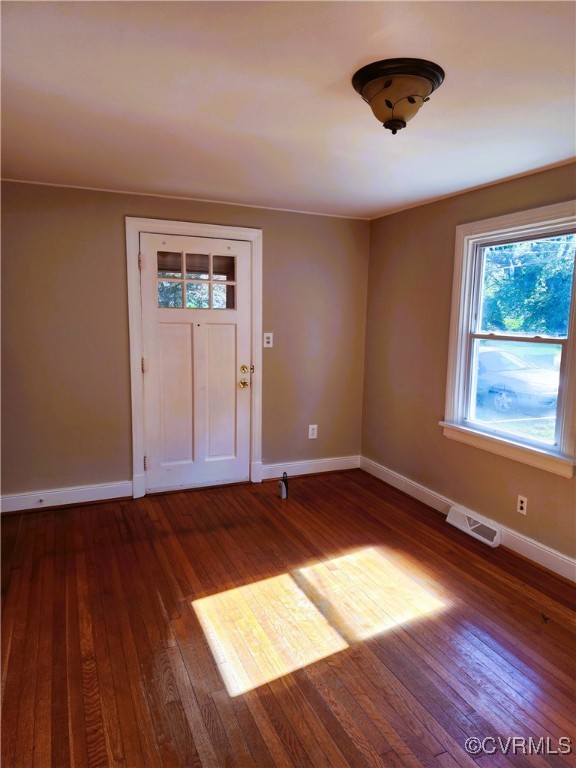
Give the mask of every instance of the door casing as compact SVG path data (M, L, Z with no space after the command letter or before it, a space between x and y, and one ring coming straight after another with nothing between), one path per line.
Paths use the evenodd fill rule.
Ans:
M140 253L140 233L174 235L184 235L246 241L251 244L252 327L251 354L254 367L251 384L251 420L250 481L258 482L262 481L262 230L255 229L156 219L126 217L127 288L128 292L132 421L132 478L134 498L144 496L146 492L144 465L145 449L144 424L143 374L142 369L143 343L140 273L138 257Z

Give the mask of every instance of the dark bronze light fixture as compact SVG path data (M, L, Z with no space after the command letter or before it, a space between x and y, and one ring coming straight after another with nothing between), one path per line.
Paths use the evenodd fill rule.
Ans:
M356 72L351 80L354 88L370 106L377 119L394 134L399 130L406 127L406 123L415 116L423 103L429 100L429 95L442 84L445 74L442 68L430 61L412 58L394 58L368 64Z

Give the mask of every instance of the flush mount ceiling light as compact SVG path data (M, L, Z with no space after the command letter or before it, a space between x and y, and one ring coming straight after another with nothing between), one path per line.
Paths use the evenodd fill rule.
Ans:
M356 72L351 80L354 88L370 106L377 119L394 134L401 129L414 117L424 102L429 100L429 95L442 84L445 74L442 68L430 61L412 58L394 58L368 64Z

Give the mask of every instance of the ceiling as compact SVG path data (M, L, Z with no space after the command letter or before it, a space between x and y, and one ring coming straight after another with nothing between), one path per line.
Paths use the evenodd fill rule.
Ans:
M2 2L2 172L3 178L72 186L182 197L368 219L487 184L568 162L576 155L576 5L571 2L377 2L134 2ZM445 68L445 81L406 129L393 136L383 129L350 84L355 70L375 60L402 56L430 59Z

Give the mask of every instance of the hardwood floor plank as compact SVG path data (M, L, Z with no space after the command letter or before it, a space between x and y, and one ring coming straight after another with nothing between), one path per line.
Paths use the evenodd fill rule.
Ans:
M97 569L102 603L102 610L100 620L105 630L106 644L105 648L109 662L106 677L114 695L118 732L114 735L117 741L118 759L130 765L146 765L146 760L141 741L138 719L133 699L133 686L126 684L126 675L130 662L125 651L125 644L131 644L126 635L125 595L120 582L114 557L108 557L102 561L106 563L105 568ZM108 527L102 528L102 533L110 547L114 547L113 519ZM118 712L122 712L122 718L118 717ZM104 638L99 638L97 642L102 642Z
M194 736L195 747L198 753L200 764L206 768L218 768L221 764L214 750L210 735L205 725L194 691L193 685L188 675L179 649L174 646L166 650L173 672L174 677L185 714L190 730Z
M22 768L33 766L35 738L34 716L37 698L37 669L39 658L38 654L42 633L41 617L42 609L42 576L44 560L43 554L46 543L46 530L48 526L48 520L46 515L41 515L36 535L33 564L30 575L31 585L30 599L26 627L26 633L22 649L25 660L20 684L19 699L18 728L17 732L14 759L14 764Z
M111 563L105 578L109 580L109 585L106 591L113 603L109 609L106 601L106 617L111 631L115 636L112 653L114 678L123 689L122 702L118 704L122 715L120 724L126 751L126 760L129 765L157 766L162 764L155 734L154 722L142 683L138 644L132 630L129 612L125 609L128 598L119 564L125 562L125 548L117 532L117 519L109 529L116 556Z
M426 643L428 649L435 657L438 671L451 685L457 694L473 706L475 710L465 716L471 723L466 735L486 735L505 738L511 734L529 736L529 724L515 708L507 703L507 697L490 687L495 673L487 667L484 674L479 678L474 669L468 670L465 658L458 653L446 648L440 636L430 632L429 639ZM412 634L414 629L410 628L406 634ZM378 649L376 653L380 655L382 650ZM389 652L385 657L389 659Z
M17 617L22 611L22 603L27 607L27 600L29 581L22 581L23 565L18 559L12 566L9 560L2 560L2 612L0 654L1 666L1 694L3 700L8 666L14 638L17 633ZM23 533L19 538L24 539Z
M194 768L202 765L190 727L184 711L182 703L178 697L169 701L166 705L174 738L174 742L179 756L179 765Z
M4 669L5 684L2 700L2 765L16 765L19 742L19 718L22 707L28 707L28 716L34 707L33 695L26 700L25 695L29 687L32 676L30 669L33 662L25 651L31 651L30 643L34 641L35 626L37 631L38 614L34 607L38 599L38 577L39 563L35 555L42 550L38 540L42 534L41 519L39 515L35 520L25 527L21 564L15 570L16 578L7 585L7 594L12 590L17 591L18 599L14 607L14 613ZM27 745L33 744L33 736L29 734Z
M411 735L402 737L407 740L427 729L420 737L424 743L429 742L435 756L442 753L444 747L449 746L453 749L464 744L472 725L468 715L474 712L468 703L456 695L448 696L444 693L441 686L437 687L428 684L427 671L422 664L414 665L409 663L410 659L399 650L394 633L390 633L385 643L370 642L357 653L358 666L374 683L378 688L387 692L386 699L388 707L393 707L399 715L395 706L396 700L404 700L408 713L402 718L404 725L412 723ZM387 668L393 676L391 685L390 678L381 675L382 658L386 659ZM406 688L406 692L397 690L398 684ZM472 765L470 760L465 760L464 764Z
M514 638L507 633L503 633L494 622L487 623L477 617L473 624L465 614L459 614L459 619L461 626L474 635L486 646L506 660L515 671L538 686L545 686L551 699L558 702L562 709L570 711L573 700L573 686L575 666L573 661L566 666L559 667L545 654L534 652L518 643L514 643Z
M264 703L260 692L256 691L249 691L243 698L261 734L263 740L272 758L274 765L278 768L291 768L295 765L300 765L300 762L295 762L293 753L291 754L289 746L287 747L276 726L274 713L268 711Z
M239 728L243 734L256 766L264 768L275 765L271 752L257 723L253 714L247 704L244 697L234 697L229 700L234 712ZM224 699L224 692L212 696L219 695L221 699Z
M140 720L146 722L150 711L152 728L148 727L147 751L149 755L159 755L161 761L150 764L172 768L181 765L173 734L167 705L175 688L174 682L166 681L165 674L168 664L165 653L164 639L167 629L164 625L165 620L158 604L157 594L154 590L154 580L148 583L149 573L136 556L136 542L132 539L134 527L126 524L126 513L117 529L124 538L122 566L120 574L126 596L130 628L126 627L126 635L129 639L125 647L137 654L139 665L139 677L136 683L141 687L146 701L138 699Z
M68 523L68 515L64 511L54 515L55 522L54 535L54 563L53 604L50 670L52 679L50 709L51 722L49 731L51 740L51 763L56 766L70 764L70 738L68 730L69 713L68 708L68 669L67 646L66 642L67 626L66 594L67 586L66 551L66 527Z
M78 553L82 550L83 540L80 532L76 528L72 520L65 533L66 541L66 649L67 671L67 700L69 717L67 725L70 745L71 765L79 768L89 765L88 750L88 733L82 677L82 659L80 633L80 620L77 581L77 565Z
M124 768L386 768L512 766L574 766L574 755L554 750L561 737L571 737L576 748L575 586L500 548L493 550L447 526L441 515L359 470L290 479L290 498L278 499L275 483L209 488L67 509L10 515L2 525L2 764L14 768L100 768L116 766ZM501 739L495 753L468 754L468 737ZM503 748L513 736L548 744L548 752Z
M306 672L314 686L333 712L365 764L377 768L385 767L387 755L393 751L393 745L395 741L400 745L400 740L389 726L381 727L382 723L376 724L366 711L365 702L355 698L341 679L337 677L324 661L307 668ZM421 764L406 747L406 766L417 766Z
M533 711L537 709L539 725L544 728L543 735L550 729L564 732L571 727L571 718L574 712L574 707L566 706L558 700L548 696L545 686L537 684L522 675L504 659L478 640L478 638L448 617L453 632L457 628L459 637L465 642L470 654L474 654L478 667L493 670L492 678L495 684L495 694L505 692L512 699L519 714L525 713L526 717L530 717Z
M96 640L94 633L93 606L91 600L91 590L95 585L89 581L89 574L92 575L92 570L87 561L87 536L82 543L82 547L76 550L76 584L80 651L82 695L84 707L86 742L89 766L108 766L110 758L116 762L116 758L109 753L110 744L107 738L104 713L106 706L99 686Z
M447 616L443 622L437 622L429 627L431 636L444 651L446 655L446 664L456 662L466 670L462 678L468 680L470 686L474 686L474 682L482 673L485 677L481 690L482 694L488 702L492 701L496 706L504 696L514 704L514 711L519 719L523 720L527 726L531 725L531 710L536 697L540 723L536 728L542 728L542 735L549 735L545 728L545 723L554 727L553 723L547 722L546 712L551 713L551 708L544 704L533 685L518 674L514 675L499 657L492 659L485 653L483 648L468 642L468 635ZM569 723L562 715L559 707L552 715L566 727ZM443 624L449 624L448 631L439 631Z
M320 720L332 740L344 757L344 765L348 765L352 768L362 768L365 764L364 757L355 745L353 740L327 701L313 683L306 671L296 671L293 675L298 684L299 689L314 712L316 717ZM378 753L380 757L386 755L386 762L393 753L389 744L384 740L380 734L376 735L373 724L368 722L367 727L374 730L373 739L378 745Z
M11 582L11 576L14 570L22 567L22 556L24 545L24 526L22 515L2 515L2 536L0 542L1 572L1 583L2 615L4 618L5 601L8 588Z
M235 709L232 704L233 699L223 690L216 691L211 694L213 700L219 713L221 722L225 725L227 736L231 746L232 751L238 764L251 768L258 768L265 763L270 764L270 757L267 750L260 750L260 754L261 762L255 759L248 745L244 734L237 720Z
M425 765L433 765L435 756L443 751L442 744L431 731L438 724L431 718L421 717L417 704L406 687L387 670L382 670L379 677L374 674L376 667L372 661L372 656L365 646L354 646L346 653L346 658L332 657L326 660L337 676L342 680L355 699L359 700L370 718L383 733L395 751L404 756L400 750L404 746Z
M41 768L52 763L51 747L52 703L53 671L52 649L54 610L54 549L55 521L53 516L49 516L46 522L45 538L42 562L41 581L41 593L39 605L40 613L40 627L38 649L38 655L36 665L36 699L34 711L34 734L33 765Z
M155 500L157 517L155 523L157 529L169 563L169 567L178 583L180 593L185 597L200 596L203 592L202 583L195 570L193 565L188 558L184 549L188 530L180 525L172 527L169 514L170 506L169 499L159 495Z

